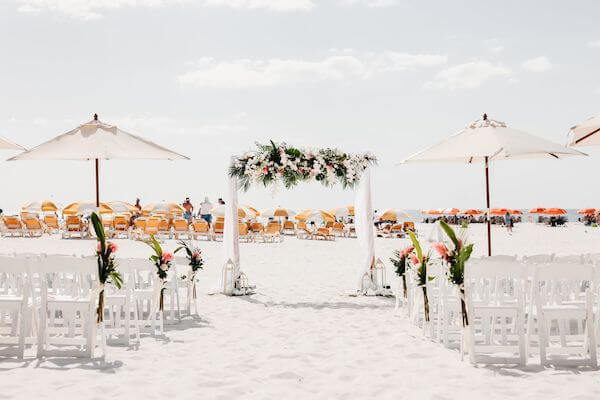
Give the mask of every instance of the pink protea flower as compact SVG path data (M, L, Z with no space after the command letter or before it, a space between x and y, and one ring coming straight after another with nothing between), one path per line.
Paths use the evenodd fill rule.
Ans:
M269 171L268 167L264 167L262 170L263 174L266 175L267 175Z
M117 244L111 242L110 241L108 246L109 248L111 253L116 253L118 249L118 248Z
M192 258L195 259L200 259L201 257L201 252L199 251L194 251L192 254Z
M411 254L410 257L411 261L414 265L418 265L420 264L419 259L415 256L417 255Z
M173 260L174 257L172 253L166 252L162 254L162 259L163 263L166 263Z
M414 246L412 245L410 245L404 249L401 254L402 254L403 257L409 256L408 255L413 252L414 248Z
M448 249L445 244L441 243L442 242L438 242L433 245L434 248L443 260L447 260L448 258Z

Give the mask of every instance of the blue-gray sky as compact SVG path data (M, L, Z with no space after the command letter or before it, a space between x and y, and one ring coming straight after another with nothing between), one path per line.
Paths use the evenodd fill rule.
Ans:
M563 143L570 126L600 112L600 79L597 70L600 60L600 29L596 28L600 5L593 1L526 1L275 0L1 0L0 5L0 134L29 148L87 121L95 111L101 119L190 156L192 161L170 162L107 161L102 165L102 199L182 200L187 194L197 201L206 195L213 199L225 193L225 171L230 155L245 152L256 141L277 140L301 146L335 146L353 152L370 150L381 159L372 181L376 208L484 207L482 165L436 165L394 166L403 158L459 130L486 111L493 118L530 133ZM499 207L561 206L566 207L600 206L600 188L595 179L600 163L600 149L586 148L590 156L559 161L546 160L497 162L492 168L492 204ZM3 185L0 207L14 211L24 202L49 197L63 203L93 197L93 167L88 162L22 162L0 162ZM280 205L294 208L329 207L352 203L353 192L307 184L292 191L256 189L241 195L241 201L261 207Z

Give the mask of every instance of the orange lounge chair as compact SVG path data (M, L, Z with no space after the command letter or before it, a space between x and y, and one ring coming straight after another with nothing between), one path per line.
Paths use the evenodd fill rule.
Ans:
M140 232L139 239L144 240L150 240L150 235L158 236L159 231L158 230L159 224L161 220L156 217L151 217L144 221L146 222L143 225L142 231Z
M403 227L404 231L409 232L407 231L411 231L416 234L417 232L414 222L408 221L406 222L404 222Z
M183 237L188 237L186 238L191 239L192 235L188 221L184 219L177 218L173 220L172 225L172 234L175 239L179 239Z
M44 217L44 223L46 226L47 230L49 234L56 233L60 232L60 226L58 218L54 215L47 215L45 216Z
M345 225L341 222L335 222L332 227L332 231L335 236L344 237L345 237L347 233L345 227Z
M196 241L199 237L203 237L210 241L211 240L210 229L210 228L207 222L203 219L197 219L192 222L191 226L192 230L192 236Z
M319 228L318 228L314 235L313 235L315 239L331 240L335 240L335 236L331 233L330 229L325 227L321 227Z
M172 237L171 231L170 228L170 222L169 220L165 218L161 218L158 227L158 235L167 238L171 239Z
M24 232L30 237L41 237L46 229L43 225L39 218L37 217L29 217L22 220L25 226Z
M404 226L401 224L397 224L392 226L389 233L389 237L392 238L401 238L405 237L405 233Z
M24 230L22 222L18 216L7 216L3 218L3 222L6 229L2 232L2 236L20 237L24 236Z
M277 241L282 242L284 237L281 234L281 227L278 222L270 222L267 226L265 230L262 234L262 238L263 242L273 242Z
M113 237L119 237L124 235L126 239L130 237L130 220L128 216L122 215L116 215L113 220Z
M77 215L71 215L67 217L65 224L65 229L63 233L63 238L69 238L78 237L81 239L90 235L89 234L86 224L83 221L81 217Z
M247 224L243 223L239 223L238 225L239 235L239 240L241 241L250 242L252 239L252 237Z
M289 235L296 235L296 226L295 226L293 221L287 220L283 222L282 234Z
M222 221L218 221L213 224L213 240L223 239L224 227L224 222Z

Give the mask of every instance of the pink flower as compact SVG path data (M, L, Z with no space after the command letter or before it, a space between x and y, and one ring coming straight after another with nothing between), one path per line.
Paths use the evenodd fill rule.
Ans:
M438 242L433 245L433 246L443 260L447 260L448 258L448 250L446 246L442 243Z
M166 263L173 260L174 257L172 253L166 252L162 254L162 259L163 263Z
M327 170L329 171L333 171L333 166L328 164L327 166Z
M267 175L269 171L268 167L264 167L262 171L264 175Z
M194 251L192 254L192 258L195 259L200 259L201 257L201 252L197 251Z
M411 261L413 264L414 265L419 265L420 263L418 258L413 254L410 255Z
M118 249L118 248L117 244L110 242L109 244L109 248L111 253L116 253Z
M414 247L415 246L411 245L407 247L401 252L402 257L406 257L407 256L414 251Z

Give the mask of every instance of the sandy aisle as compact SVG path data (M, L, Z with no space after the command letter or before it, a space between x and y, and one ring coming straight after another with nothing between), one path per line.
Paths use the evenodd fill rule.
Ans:
M23 398L148 399L178 398L253 399L295 398L318 399L360 399L369 398L398 399L505 398L509 396L521 399L600 399L600 372L583 369L541 368L532 361L527 368L474 367L460 360L457 352L427 340L405 318L393 316L393 299L351 297L358 246L355 240L339 240L329 243L288 239L282 244L242 244L242 263L252 282L258 285L258 294L247 298L201 295L201 319L187 319L177 326L169 327L163 340L144 336L140 348L110 347L106 364L68 359L0 361L1 399ZM553 229L524 224L511 236L498 228L495 232L494 248L496 253L514 254L600 252L600 231L579 226ZM53 238L40 240L0 239L0 251L43 251L61 253L90 253L94 242ZM221 243L202 243L207 259L207 269L203 274L202 291L213 285L220 271ZM121 255L147 257L149 248L140 243L119 240ZM377 239L378 256L386 261L393 249L408 244L406 240ZM475 226L471 229L478 253L484 252L483 226ZM429 227L421 225L422 237Z

